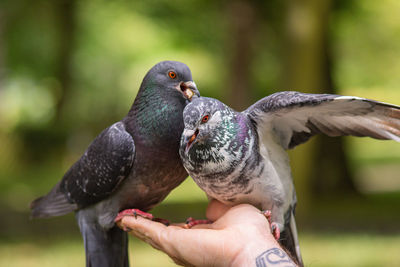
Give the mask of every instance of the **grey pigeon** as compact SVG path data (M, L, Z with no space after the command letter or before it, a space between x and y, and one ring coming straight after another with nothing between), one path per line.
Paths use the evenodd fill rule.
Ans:
M352 135L357 136L367 136L379 139L391 139L400 142L400 107L371 100L355 97L324 94L307 94L296 92L279 92L262 99L243 112L237 112L215 99L202 97L193 100L184 110L184 120L185 128L181 139L180 154L185 168L197 184L205 191L209 198L216 199L228 205L235 205L241 203L249 203L261 209L271 211L272 221L279 233L279 228L282 232L279 241L287 249L302 263L294 215L296 203L296 194L292 179L287 150L305 142L314 135L321 133L330 136Z
M89 146L82 157L76 162L72 166L48 194L33 201L31 205L32 217L46 217L63 215L76 210L76 217L84 240L86 255L86 266L103 267L116 266L129 266L127 234L116 226L114 220L119 211L133 207L146 212L159 203L177 186L187 177L187 173L183 167L178 153L180 136L183 130L183 109L193 96L200 96L193 80L190 69L183 63L171 61L165 61L157 64L146 74L131 109L125 117L100 133Z

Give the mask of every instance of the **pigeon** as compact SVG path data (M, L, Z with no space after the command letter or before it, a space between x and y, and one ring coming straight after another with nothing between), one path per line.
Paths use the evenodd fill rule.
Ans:
M400 142L400 107L393 105L357 97L326 94L308 94L291 91L275 93L260 100L242 112L237 112L216 99L203 97L195 99L184 108L184 127L179 152L185 168L200 188L210 197L228 205L244 203L252 204L262 210L270 212L274 237L296 258L299 263L303 265L298 240L295 219L296 195L293 183L287 150L303 143L316 134L325 134L332 137L348 135L359 136L367 136L378 139L390 139Z
M32 217L46 217L63 215L75 211L78 224L84 241L86 256L86 266L105 267L129 266L127 234L116 226L114 220L120 211L130 208L134 208L144 212L149 210L159 203L188 176L186 171L183 167L179 155L179 147L180 137L183 130L183 109L192 98L200 96L192 77L190 69L183 63L172 61L164 61L155 65L145 76L132 106L127 115L121 120L102 131L89 146L80 159L75 162L48 194L35 200L31 203Z

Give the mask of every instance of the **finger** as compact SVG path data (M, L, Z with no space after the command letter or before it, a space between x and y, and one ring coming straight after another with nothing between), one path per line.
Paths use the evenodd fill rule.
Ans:
M212 224L199 224L194 226L190 229L214 229L214 225Z
M155 232L156 231L161 231L165 229L166 227L164 224L146 219L139 216L135 218L134 216L125 216L121 219L120 224L121 226L136 230L143 233L147 233L151 234Z
M268 221L265 217L260 210L248 204L241 204L231 208L231 209L222 216L219 220L214 223L214 228L220 229L228 226L231 227L235 226L252 225L256 225L261 229L266 228L264 229L269 229L269 225Z
M213 228L212 224L197 224L189 228L188 228L187 223L174 223L169 226L174 226L182 228L182 229L213 229Z
M222 238L220 233L200 227L210 227L205 225L197 225L190 229L177 228L170 228L163 234L163 251L167 253L174 261L185 266L205 266L207 263L216 261L215 254L220 255L221 253L215 251L221 250L221 241L226 239ZM226 247L224 244L222 247Z
M210 249L210 244L217 244L218 238L212 233L202 231L207 231L209 230L197 229L184 229L178 226L172 225L168 227L158 222L150 221L140 217L135 218L132 216L125 216L121 221L121 227L132 229L130 233L156 248L163 251L177 263L187 266L196 265L202 265L204 258L202 253L198 253L198 249L205 250ZM214 247L212 250L218 249Z
M183 223L173 223L169 225L171 226L175 226L185 228L185 226L188 224L185 222L181 222Z
M232 207L227 205L226 205L221 202L217 201L219 200L212 199L214 200L211 200L207 208L206 212L206 216L209 220L214 221L218 220L221 217Z
M181 253L182 248L178 248L178 247L175 241L178 239L182 241L177 243L184 243L185 240L190 241L192 237L191 232L182 232L182 230L188 230L183 228L180 226L171 225L166 227L164 224L148 220L141 217L125 216L120 222L120 227L123 229L128 229L130 233L157 249L161 250L168 254L172 258L174 258Z
M129 229L130 234L131 233L143 241L151 245L157 249L162 250L162 245L160 241L160 236L163 231L167 228L164 224L145 219L141 217L125 216L120 222L120 227L123 229Z
M175 226L153 225L157 227L155 228L145 220L140 220L145 223L141 226L144 231L154 231L146 235L153 240L152 242L171 257L176 263L183 264L186 266L199 266L204 265L203 262L209 262L203 255L212 255L212 251L218 250L221 236L214 232L207 229L211 226L209 225L197 225L191 229L185 229ZM199 250L203 251L205 253L198 253Z

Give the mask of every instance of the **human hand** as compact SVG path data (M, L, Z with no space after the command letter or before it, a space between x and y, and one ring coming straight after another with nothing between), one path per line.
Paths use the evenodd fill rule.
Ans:
M123 229L128 229L132 234L151 245L155 248L161 250L167 254L178 264L186 266L296 266L282 249L271 234L268 221L260 211L251 205L243 204L233 207L229 207L213 199L208 206L206 216L215 223L209 224L197 225L190 229L185 229L177 225L166 226L160 223L148 220L141 217L126 216L117 224Z

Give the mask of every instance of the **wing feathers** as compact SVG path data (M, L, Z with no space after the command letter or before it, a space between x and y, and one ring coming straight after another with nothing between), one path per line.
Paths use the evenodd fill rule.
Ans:
M295 92L281 92L262 99L245 111L256 123L268 124L271 127L261 127L264 129L272 129L285 149L292 148L307 141L311 137L316 134L322 133L330 136L342 136L346 135L361 136L367 136L378 139L391 139L400 142L400 107L389 104L357 97L329 95L307 94L303 94Z
M77 203L79 207L87 206L97 202L109 196L129 173L133 164L135 153L135 148L133 139L130 134L126 131L123 122L118 122L103 131L91 144L85 153L68 171L64 176L60 184L60 190L66 194L70 202Z
M44 218L52 216L58 216L66 214L73 211L77 209L77 205L69 202L68 201L65 195L60 192L59 182L47 195L34 200L31 204L32 214L30 215L34 218Z
M58 216L95 203L109 196L118 186L129 173L133 164L135 153L135 148L133 139L129 133L125 131L124 123L118 122L106 129L93 141L84 154L67 172L62 179L46 196L39 198L32 202L31 206L32 212L32 217L41 217Z

